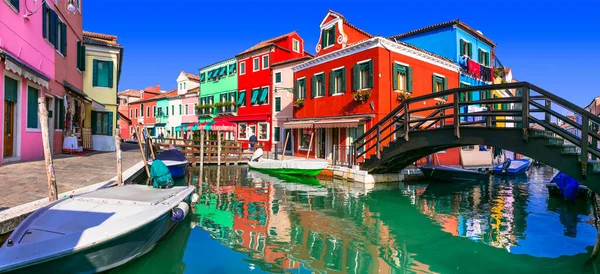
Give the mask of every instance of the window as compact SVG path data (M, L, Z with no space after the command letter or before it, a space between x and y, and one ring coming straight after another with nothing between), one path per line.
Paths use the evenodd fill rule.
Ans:
M85 71L86 61L85 56L86 48L82 42L83 41L78 41L77 44L77 67L79 70L80 71Z
M189 114L189 110L188 109L189 105L187 104L185 104L185 115L188 115Z
M273 138L275 142L279 142L280 140L280 127L274 127L274 134Z
M393 88L395 91L412 93L412 68L408 66L396 63L393 63Z
M312 98L325 96L325 88L324 73L320 73L322 74L315 75L312 77L311 92L311 96Z
M275 72L275 83L281 83L282 79L281 81L281 72L277 72L276 74Z
M242 107L246 105L246 91L240 91L239 94L237 101L237 103L238 107Z
M38 101L39 96L40 98L40 92L38 89L28 86L27 93L27 128L32 129L39 129Z
M268 55L264 55L263 57L262 55L262 69L267 69L269 66L269 57Z
M365 61L355 64L353 68L353 89L356 90L371 88L373 87L373 60L368 60L370 61Z
M92 135L103 135L112 136L113 116L113 112L102 112L92 111L91 123L92 125Z
M129 118L134 118L132 116L133 112L132 108L131 110L130 108L129 114Z
M432 91L434 93L443 91L447 89L447 83L446 78L434 74L433 76L433 80ZM444 96L443 100L448 100L448 96Z
M171 105L171 114L174 115L175 115L175 111L174 106L176 105Z
M206 78L206 73L200 73L200 80L199 78L200 83L204 83L206 81L205 76Z
M241 61L243 62L240 62L240 68L239 73L240 75L244 75L246 72L246 70L245 61Z
M248 130L247 125L246 123L241 123L239 124L238 133L238 139L248 139L249 137L249 135L247 133Z
M472 43L469 42L463 39L460 39L460 46L459 48L460 52L459 52L461 56L467 56L470 58L472 58Z
M362 125L358 125L357 127L349 128L348 129L348 133L350 144L351 144L357 139L364 134L365 131L364 128L366 126ZM362 152L364 149L364 147L363 147L359 149L359 152ZM398 135L398 132L402 132L401 131L397 131L397 133ZM364 142L361 142L361 146L362 144Z
M459 95L459 101L462 102L469 101L473 101L472 94L472 92L461 92ZM462 82L461 82L459 86L460 87L466 87L470 86L469 84Z
M231 75L236 73L236 64L230 64L229 67L228 71L228 75Z
M156 106L153 106L153 115L151 116L156 117Z
M135 112L135 118L138 118L138 110L136 107Z
M330 71L329 84L330 84L329 89L330 91L330 95L337 94L341 94L345 92L346 88L346 72L344 67L342 67L342 68Z
M324 48L326 48L335 44L336 36L336 27L335 25L331 27L322 31L321 47Z
M49 8L47 4L43 4L42 9L42 34L44 38L58 50L64 56L66 56L66 43L67 39L66 24L62 23L56 12L50 8Z
M143 118L144 114L144 104L142 103L140 107L140 116L142 116Z
M485 66L489 66L489 52L487 52L481 49L479 49L478 52L478 59L480 64Z
M182 113L182 106L183 105L179 104L179 114L181 117Z
M260 89L260 92L258 100L258 104L268 104L269 102L269 91L268 87L262 87L264 88Z
M299 53L300 53L300 48L299 41L293 38L292 40L293 44L292 42L293 46L293 51Z
M186 82L184 82L183 85L183 89L186 90Z
M280 112L281 110L281 97L275 97L275 112Z
M56 116L55 123L55 129L64 129L65 111L64 103L63 99L56 97L55 100L55 114L56 112L55 118Z
M261 92L261 89L253 89L252 92L251 105L258 105L258 98Z
M229 106L229 110L230 112L234 112L235 110L236 96L237 92L230 92L229 94L230 102L234 103Z
M258 71L260 67L259 61L260 63L259 57L257 57L253 59L253 71Z
M11 6L12 6L13 9L17 12L21 11L20 10L19 1L21 0L7 0L9 1L5 1Z
M150 112L150 108L148 105L146 108L146 117L150 117L151 113Z
M269 123L260 123L259 121L258 125L258 129L257 136L258 140L261 140L265 141L269 139Z
M311 138L311 135L312 129L299 129L299 133L298 138L299 138L298 143L299 144L298 147L299 150L308 150Z
M305 78L301 79L296 80L295 93L295 99L297 100L301 100L306 98Z
M113 61L106 61L94 59L93 62L93 87L104 87L113 88Z
M62 56L66 56L67 54L67 37L66 24L61 21L59 17L57 17L57 37L58 35L56 42L55 47L57 50Z

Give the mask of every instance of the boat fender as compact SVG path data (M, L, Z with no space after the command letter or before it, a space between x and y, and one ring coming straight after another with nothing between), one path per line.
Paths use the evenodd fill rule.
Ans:
M502 168L502 169L505 173L509 168L511 163L511 159L509 158L503 163Z
M172 221L177 223L183 220L187 214L189 209L188 203L180 202L178 206L172 209L171 219Z
M191 202L194 203L196 203L199 199L200 198L198 194L197 193L193 193L195 194L192 194L191 198Z

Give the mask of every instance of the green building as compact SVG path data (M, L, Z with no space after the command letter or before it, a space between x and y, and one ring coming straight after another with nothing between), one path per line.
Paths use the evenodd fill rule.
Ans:
M216 117L234 116L237 111L237 103L236 105L238 80L237 73L237 58L232 58L204 67L199 70L200 82L200 88L198 110L199 122L210 122Z

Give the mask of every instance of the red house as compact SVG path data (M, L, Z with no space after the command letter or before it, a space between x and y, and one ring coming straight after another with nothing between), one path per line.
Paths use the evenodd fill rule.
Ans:
M273 98L271 68L272 63L280 62L305 56L304 47L304 43L301 37L295 31L290 33L267 40L261 42L242 52L236 56L238 63L238 112L237 116L217 118L214 120L223 120L238 123L237 139L243 143L247 141L252 135L256 135L258 141L264 145L266 150L271 150L272 135L270 131L272 115L272 108L271 104Z
M349 155L344 149L398 105L407 96L418 96L459 86L459 67L450 60L404 43L392 41L379 36L375 37L351 24L339 13L329 11L320 25L321 33L316 49L316 57L294 67L294 119L284 124L285 129L293 129L294 149L295 156L307 156L332 160L335 146L342 150L336 153L336 159L343 159ZM430 100L423 107L435 105L437 100ZM417 114L428 115L424 112Z
M150 135L154 136L153 128L156 121L156 102L153 98L160 94L161 94L160 88L160 84L155 87L150 86L140 91L140 100L135 101L129 103L129 114L132 121L132 125L137 127L141 127L143 126L147 127ZM130 128L130 137L133 133L133 128Z

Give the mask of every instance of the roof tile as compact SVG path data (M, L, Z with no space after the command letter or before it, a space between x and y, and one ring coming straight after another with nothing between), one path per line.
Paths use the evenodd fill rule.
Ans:
M260 49L264 48L268 46L274 45L274 43L278 41L288 37L289 36L297 33L296 31L292 31L292 32L285 34L266 40L260 42L236 55L237 56L254 51Z
M464 28L479 38L489 43L493 46L495 46L495 43L493 41L486 37L478 31L472 28L465 23L459 20L460 19L456 19L451 21L440 23L432 25L422 28L414 30L401 34L390 37L389 39L392 39L408 37L413 35L429 31L445 27L454 25L456 24Z

